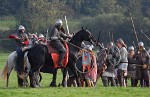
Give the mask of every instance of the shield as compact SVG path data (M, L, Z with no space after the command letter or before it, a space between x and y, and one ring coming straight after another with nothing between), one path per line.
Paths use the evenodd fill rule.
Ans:
M97 64L99 68L102 68L105 63L107 58L107 54L106 49L100 49L97 53Z
M117 46L113 46L110 48L108 48L108 61L113 65L118 65L121 59L120 51L118 47Z
M77 59L75 66L75 69L80 73L86 73L90 72L93 68L93 65L91 63L90 70L87 70L87 69L83 72L82 60L82 56L79 56Z

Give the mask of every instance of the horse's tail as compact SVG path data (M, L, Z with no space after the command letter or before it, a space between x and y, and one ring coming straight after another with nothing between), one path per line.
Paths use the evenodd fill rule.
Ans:
M0 78L6 79L7 78L8 68L8 59L6 63L4 66L3 70L0 75L2 77Z

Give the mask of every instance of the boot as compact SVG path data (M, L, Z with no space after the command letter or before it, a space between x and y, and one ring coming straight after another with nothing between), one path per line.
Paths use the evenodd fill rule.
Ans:
M58 64L60 67L64 67L63 66L62 62L65 55L64 53L60 53L59 60L58 59Z

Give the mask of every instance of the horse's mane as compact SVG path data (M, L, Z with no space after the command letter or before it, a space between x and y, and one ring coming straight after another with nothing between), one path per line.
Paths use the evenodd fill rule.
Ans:
M79 37L80 35L81 34L85 32L91 34L90 31L87 30L87 28L85 29L82 28L82 29L73 35L73 38L68 42L74 41L76 40L72 40Z

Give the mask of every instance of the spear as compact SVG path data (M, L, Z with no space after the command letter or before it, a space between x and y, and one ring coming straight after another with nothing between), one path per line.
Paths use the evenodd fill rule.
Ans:
M46 35L46 44L48 40L48 30L47 28Z
M136 50L135 42L133 40L133 45Z
M98 43L100 39L101 31L100 31L98 36L97 43Z
M141 30L140 30L143 35L150 41L150 38Z
M137 45L138 43L138 37L136 31L136 30L132 16L132 15L129 9L128 8L128 13L129 13L132 24L134 31L134 33L136 37Z
M111 36L109 31L109 39L111 43Z
M112 42L114 43L113 31L112 34Z
M69 30L67 20L66 15L65 18L67 31L67 35L71 34L69 32Z

